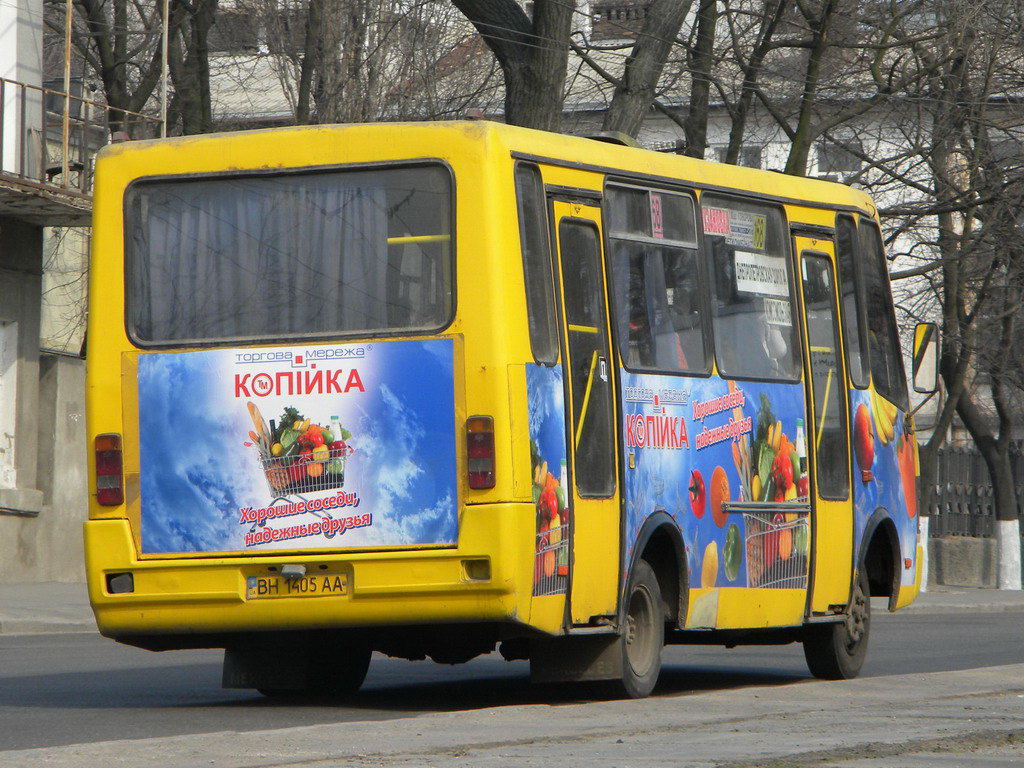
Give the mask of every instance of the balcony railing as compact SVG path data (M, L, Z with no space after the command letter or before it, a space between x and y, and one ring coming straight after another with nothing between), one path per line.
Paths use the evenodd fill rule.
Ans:
M109 106L92 100L53 89L0 78L0 178L13 179L27 186L60 192L75 197L88 197L92 190L94 154L103 146L114 141L157 137L160 133L160 120L155 117Z

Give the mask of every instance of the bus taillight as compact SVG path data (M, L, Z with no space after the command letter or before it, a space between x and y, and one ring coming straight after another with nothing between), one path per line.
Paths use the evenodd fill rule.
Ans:
M96 436L94 443L95 453L95 465L97 500L100 505L107 506L116 506L124 503L121 435L110 433Z
M467 455L468 463L468 481L470 489L489 489L495 487L495 473L494 430L493 417L487 416L472 416L467 419L466 426Z

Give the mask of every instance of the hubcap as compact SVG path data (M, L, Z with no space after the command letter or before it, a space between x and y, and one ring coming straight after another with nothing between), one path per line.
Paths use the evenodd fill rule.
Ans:
M847 650L851 653L862 640L866 632L869 613L868 599L858 583L855 587L850 613L846 623L847 633Z
M657 616L651 595L645 586L640 585L631 593L624 636L627 661L636 675L642 677L648 673L655 661L659 650L656 646L656 626Z

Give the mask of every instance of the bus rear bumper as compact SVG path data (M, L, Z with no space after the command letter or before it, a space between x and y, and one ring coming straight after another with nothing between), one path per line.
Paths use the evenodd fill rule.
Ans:
M528 622L532 577L532 507L527 504L500 504L466 509L459 544L456 548L344 553L263 553L258 557L185 557L158 559L139 559L128 519L89 520L84 526L89 596L101 634L117 639L145 635L218 635L232 633L476 622ZM264 598L247 595L250 579L280 572L282 565L304 565L307 574L342 575L346 578L346 594ZM132 573L132 592L111 594L108 575Z

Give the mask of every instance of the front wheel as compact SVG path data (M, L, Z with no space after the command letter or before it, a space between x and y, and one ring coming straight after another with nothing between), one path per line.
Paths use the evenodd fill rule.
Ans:
M618 684L621 693L630 698L642 698L651 694L660 674L662 649L664 644L665 612L658 581L652 567L641 558L632 573L626 595L627 599L625 622L621 646L623 675Z
M866 573L862 568L854 587L849 614L843 622L807 627L803 643L805 657L810 671L815 677L832 680L851 679L858 675L866 658L870 629L870 592Z

